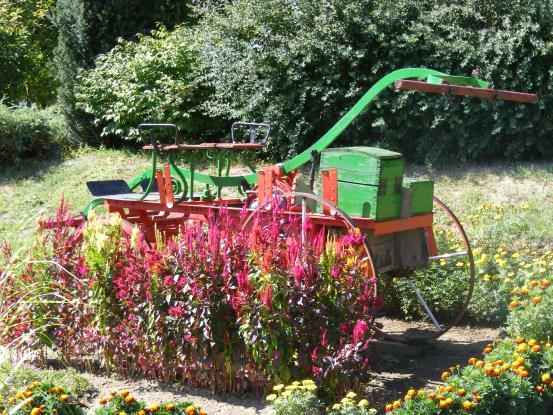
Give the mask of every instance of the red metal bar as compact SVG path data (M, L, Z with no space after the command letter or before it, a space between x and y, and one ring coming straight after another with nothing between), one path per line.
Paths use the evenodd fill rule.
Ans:
M367 230L371 230L375 236L379 236L387 234L420 228L432 228L433 215L431 214L414 216L406 219L397 219L378 222L371 218L366 218L354 217L352 219L356 227ZM210 209L219 209L219 206L213 204L213 202L189 202L185 203L175 204L170 210L170 212L184 213L186 217L182 218L186 221L188 217L202 218L208 218ZM110 207L157 212L167 209L158 202L134 201L122 201L110 199L109 202ZM322 213L309 213L311 223L318 225L341 227L346 227L345 223L339 218ZM241 216L242 207L237 207L227 206L227 210L231 216L239 220ZM288 211L287 214L300 216L301 212Z
M447 94L461 96L470 96L493 100L501 100L535 104L539 100L536 94L511 91L471 87L458 85L429 83L424 81L402 80L397 80L394 85L397 89L408 90L414 90L423 92Z

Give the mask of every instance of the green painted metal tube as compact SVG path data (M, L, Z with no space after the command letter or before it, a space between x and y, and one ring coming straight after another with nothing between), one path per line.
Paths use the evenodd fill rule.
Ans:
M326 133L310 147L292 159L280 164L287 173L309 162L313 150L320 152L331 145L344 131L365 109L378 95L378 94L398 80L413 78L426 79L432 82L437 82L441 79L461 80L475 86L486 87L487 83L478 79L467 77L450 77L446 74L435 70L424 68L405 68L394 71L383 77L370 88L344 116ZM257 173L240 176L214 176L193 172L194 180L220 188L223 187L240 186L244 179L250 185L257 183ZM147 170L132 181L129 187L133 188L143 180L150 178ZM192 172L185 168L179 168L181 174L189 180Z

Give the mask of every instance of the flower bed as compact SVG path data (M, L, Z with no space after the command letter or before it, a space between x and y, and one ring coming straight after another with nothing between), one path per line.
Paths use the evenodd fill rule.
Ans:
M122 374L142 374L165 381L178 381L219 391L235 391L264 388L269 381L286 382L292 378L312 376L337 391L366 377L370 337L365 319L373 307L371 291L375 281L367 280L362 260L362 236L354 233L344 238L340 244L327 244L324 250L322 240L313 241L310 250L302 250L297 239L282 236L280 212L274 212L271 221L256 222L252 229L244 230L231 224L229 216L223 210L207 230L200 222L185 224L179 239L163 244L160 238L158 250L144 250L135 237L123 238L120 218L113 216L109 225L91 216L81 241L67 228L41 232L32 256L36 260L55 260L56 264L36 262L19 267L5 286L6 308L18 301L30 285L44 282L40 290L58 302L30 302L19 316L8 342L32 333L19 348L20 353L48 346L58 350L60 356L73 365L99 365ZM66 206L62 206L54 220L60 223L71 223Z

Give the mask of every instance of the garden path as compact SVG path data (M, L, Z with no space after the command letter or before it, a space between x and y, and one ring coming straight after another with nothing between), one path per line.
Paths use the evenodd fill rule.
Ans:
M441 373L457 364L464 365L469 357L479 357L485 345L499 336L500 330L492 328L480 328L456 327L436 341L420 346L407 346L390 343L381 343L377 346L378 356L373 359L371 379L366 392L372 406L382 410L386 402L397 399L410 388L435 387L439 382ZM99 393L90 404L92 407L97 406L98 396L106 396L112 391L127 389L135 397L148 403L185 400L200 404L211 415L269 415L270 411L263 397L246 396L242 397L234 395L225 397L213 395L206 390L176 387L150 380L84 373L83 375Z

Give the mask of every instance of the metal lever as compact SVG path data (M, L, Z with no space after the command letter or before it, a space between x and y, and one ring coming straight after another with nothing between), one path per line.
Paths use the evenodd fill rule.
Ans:
M235 127L241 126L250 127L249 132L249 139L250 143L255 143L255 139L257 134L257 129L261 128L266 129L266 134L263 140L267 140L270 134L271 128L270 124L265 123L243 122L239 121L233 123L231 129L231 138L233 143L235 143Z

